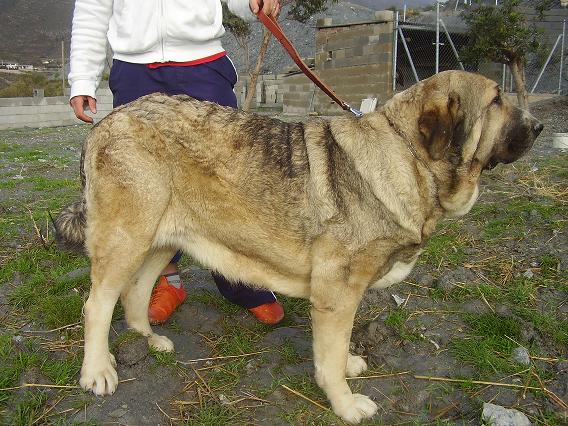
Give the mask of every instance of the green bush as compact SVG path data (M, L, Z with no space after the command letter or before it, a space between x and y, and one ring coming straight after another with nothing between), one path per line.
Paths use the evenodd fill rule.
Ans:
M33 89L44 89L44 94L46 97L51 96L62 96L61 80L49 80L44 74L36 72L27 72L22 74L10 85L0 90L0 97L4 98L19 97L29 97L33 96Z

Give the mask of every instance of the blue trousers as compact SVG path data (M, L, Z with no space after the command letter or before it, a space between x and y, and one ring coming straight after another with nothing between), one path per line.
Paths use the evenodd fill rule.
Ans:
M236 108L238 103L233 89L238 77L234 67L228 57L224 56L213 61L202 64L189 66L166 66L152 69L143 64L137 64L114 60L109 77L109 86L113 94L113 106L116 107L127 103L147 94L158 92L170 95L185 94L199 100L205 100ZM220 274L213 272L212 276L221 294L228 300L247 309L277 300L273 293L269 291L254 289L243 284L230 282ZM179 251L170 262L177 263L182 255Z

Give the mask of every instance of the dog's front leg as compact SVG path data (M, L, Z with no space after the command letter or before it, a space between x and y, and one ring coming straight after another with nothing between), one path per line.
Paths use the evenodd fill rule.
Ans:
M349 423L356 424L366 418L373 416L377 410L377 406L371 399L364 395L352 393L345 379L349 353L349 345L354 316L356 308L343 306L336 309L319 309L314 306L311 311L313 328L313 344L316 381L326 394L331 403L334 413Z
M316 243L313 258L310 300L312 304L311 312L313 331L313 346L316 381L326 394L334 412L348 423L355 424L374 415L378 407L368 396L352 393L346 381L346 375L357 375L366 368L366 364L360 357L349 355L349 345L355 314L365 286L354 282L348 271L351 269L342 255L346 251L328 238Z

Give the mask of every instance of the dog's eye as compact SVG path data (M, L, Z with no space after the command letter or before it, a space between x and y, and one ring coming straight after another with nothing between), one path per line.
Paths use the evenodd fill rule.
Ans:
M501 101L501 97L502 96L498 95L492 100L492 104L501 105L502 99Z

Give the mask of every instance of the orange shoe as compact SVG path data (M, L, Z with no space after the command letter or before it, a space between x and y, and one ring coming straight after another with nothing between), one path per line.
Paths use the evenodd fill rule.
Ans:
M284 311L283 307L281 303L277 301L269 303L266 303L253 308L248 309L257 319L259 321L265 324L274 325L278 323L283 319L284 315Z
M152 293L148 310L148 316L151 324L160 324L166 321L186 298L186 292L182 285L179 289L168 283L166 276L162 275L159 279L158 283L154 288Z

